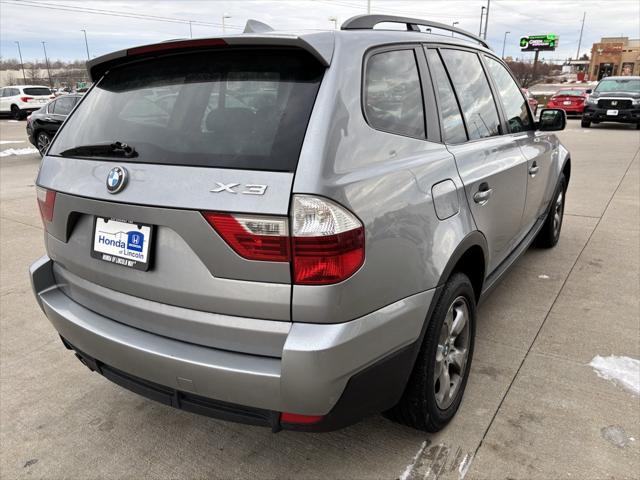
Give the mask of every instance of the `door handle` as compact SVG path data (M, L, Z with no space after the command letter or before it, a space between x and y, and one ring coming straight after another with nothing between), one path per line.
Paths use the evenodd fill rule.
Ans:
M473 195L474 202L483 205L487 203L491 195L493 190L492 190L485 181L479 186L479 190Z
M539 168L536 162L534 161L528 171L531 177L535 177L539 170Z

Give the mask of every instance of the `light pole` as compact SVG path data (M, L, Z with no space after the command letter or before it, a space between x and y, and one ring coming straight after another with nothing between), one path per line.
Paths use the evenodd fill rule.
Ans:
M334 30L337 30L338 26L337 25L338 20L337 17L333 16L329 17L328 16L328 20L334 23Z
M511 32L510 31L506 31L504 35L503 43L502 52L501 58L504 59L505 48L507 35Z
M25 84L27 83L26 74L25 74L23 61L21 53L20 44L18 41L15 41L16 44L18 49L21 67L21 68L23 75L23 80Z
M487 4L485 20L484 36L484 40L486 40L488 27L489 14L490 8L490 1L492 0L487 0Z
M222 15L222 30L224 35L226 32L225 23L225 19L230 18L232 16L226 13Z
M80 31L82 31L84 35L85 44L87 57L87 60L90 60L89 49L88 47L87 34L85 29L81 29Z
M53 88L53 85L51 77L48 59L46 49L45 43L44 41L40 42L42 43L44 52L46 65L48 74L49 82L50 87Z
M483 6L481 8L481 12L480 23L479 32L478 36L481 37L482 35L482 24L484 15L486 8L487 7Z
M585 20L586 16L586 12L584 12L582 22L580 34L577 51L576 56L576 60L579 60L579 56L582 39L584 27Z
M456 25L460 23L458 21L454 21L453 23L452 21L452 26L455 28ZM454 36L454 32L452 31L451 35L452 37Z

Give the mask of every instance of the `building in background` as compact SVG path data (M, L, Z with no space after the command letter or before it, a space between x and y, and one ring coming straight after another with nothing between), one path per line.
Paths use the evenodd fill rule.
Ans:
M640 75L640 39L630 39L627 37L603 37L600 42L593 44L591 52L591 59L589 67L589 75L591 80L599 80L604 77L608 76L625 75Z

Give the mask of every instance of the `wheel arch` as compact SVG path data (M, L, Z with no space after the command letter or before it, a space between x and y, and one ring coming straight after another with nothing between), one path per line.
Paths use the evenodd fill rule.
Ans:
M455 272L463 273L468 276L472 284L476 298L476 302L479 301L486 274L486 266L488 265L487 244L485 236L480 231L473 231L463 238L450 257L440 277L438 284L443 285L450 277Z
M571 173L571 159L569 155L568 155L565 160L563 164L561 172L564 174L565 180L565 190L568 186Z

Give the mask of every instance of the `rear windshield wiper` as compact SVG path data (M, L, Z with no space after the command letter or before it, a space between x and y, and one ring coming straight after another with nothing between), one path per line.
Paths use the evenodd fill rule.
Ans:
M62 156L114 156L128 158L133 158L139 155L133 146L117 141L112 143L108 143L78 146L64 151L59 154Z

